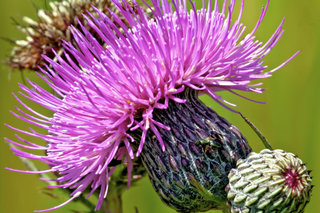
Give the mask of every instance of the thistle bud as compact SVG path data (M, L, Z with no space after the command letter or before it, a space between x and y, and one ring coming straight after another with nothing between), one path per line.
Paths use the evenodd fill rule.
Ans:
M228 176L229 180L229 184L226 188L227 193L228 203L231 207L231 213L288 213L292 212L303 213L306 205L309 201L312 188L311 181L310 172L298 157L291 153L284 152L283 150L278 150L270 151L269 149L265 149L258 153L252 152L245 160L239 159L237 163L237 168L231 170Z

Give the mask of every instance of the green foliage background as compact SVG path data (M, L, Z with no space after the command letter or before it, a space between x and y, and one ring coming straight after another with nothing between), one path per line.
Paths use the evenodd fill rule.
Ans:
M253 103L224 92L220 94L229 101L238 105L236 109L240 111L254 123L265 135L274 147L297 154L307 165L312 171L314 188L312 199L305 212L310 213L318 212L320 208L319 170L320 156L320 89L319 85L320 77L319 66L320 46L319 40L320 36L320 1L316 0L303 1L297 0L286 1L282 0L271 1L269 8L265 18L255 35L258 40L266 42L276 29L282 18L286 17L284 27L286 31L272 52L265 58L270 70L276 67L293 55L297 51L301 49L301 53L286 66L275 73L273 77L263 80L263 87L268 89L262 94L243 94L256 100L269 102L265 105ZM0 213L27 213L59 205L64 199L54 199L40 192L46 185L34 175L17 173L5 170L5 167L20 169L27 169L13 153L1 138L0 147ZM7 123L16 127L27 130L29 125L13 116L9 111L14 110L14 106L20 106L11 93L19 93L18 82L22 83L20 73L16 72L9 74L9 68L4 65L0 65L0 100L1 104L0 117L0 123ZM163 205L146 178L140 182L139 187L133 187L124 194L124 213L135 213L134 206L139 209L139 213L175 212ZM30 1L22 0L1 0L0 5L0 36L7 38L23 38L22 34L17 30L10 17L20 20L24 16L35 18L35 10ZM212 106L217 112L239 128L247 138L255 152L259 152L263 147L257 136L239 116L219 106L207 97L202 97L206 104ZM242 21L247 27L246 34L253 29L260 14L262 5L266 4L267 0L245 0L245 6ZM1 39L0 44L0 60L5 60L6 55L9 55L12 46ZM70 210L83 210L82 205L72 203L55 211L56 213L71 212ZM0 138L7 137L13 140L15 132L0 124ZM24 71L24 75L45 88L49 88L35 74L29 71ZM33 108L46 115L50 115L50 112L30 102L26 101ZM44 8L43 0L32 0L37 6ZM40 168L45 169L45 165L37 164ZM241 1L237 0L237 12ZM201 1L197 1L197 7L201 6ZM37 143L43 143L42 141L32 139ZM238 17L235 12L234 17Z

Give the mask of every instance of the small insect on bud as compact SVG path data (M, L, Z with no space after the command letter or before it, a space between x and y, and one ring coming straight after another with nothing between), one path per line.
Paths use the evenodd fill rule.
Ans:
M306 205L310 199L310 195L312 190L311 179L309 172L306 167L298 157L291 153L288 153L281 150L273 150L265 149L258 153L251 152L245 160L241 159L237 161L237 168L231 170L228 176L229 180L229 184L226 188L229 206L231 204L231 213L259 213L261 212L266 213L286 213L293 212L302 213Z

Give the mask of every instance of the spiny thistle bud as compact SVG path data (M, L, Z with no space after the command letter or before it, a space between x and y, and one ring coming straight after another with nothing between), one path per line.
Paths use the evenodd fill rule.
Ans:
M211 209L224 209L227 202L225 188L228 184L228 180L227 176L230 170L236 166L236 163L239 158L246 158L251 151L251 149L246 140L241 134L237 127L231 124L211 109L205 106L198 98L198 92L188 88L176 97L187 100L184 104L177 103L173 101L169 101L169 107L165 110L155 110L153 119L171 128L171 132L164 129L158 129L165 146L165 151L163 151L155 133L148 131L146 138L146 142L141 154L144 164L148 172L151 183L163 202L179 212L192 212L207 211ZM138 142L142 134L141 130L136 132Z
M246 160L239 159L237 163L237 168L231 170L228 176L230 182L226 188L229 206L231 204L231 213L289 213L293 212L300 213L304 212L304 208L309 201L312 188L311 181L310 172L298 157L291 153L284 152L283 150L278 150L270 151L269 149L265 149L258 153L251 152Z
M18 25L18 29L28 36L23 39L15 41L15 45L12 51L11 56L7 58L6 64L14 69L22 70L24 69L28 69L36 71L40 71L38 67L45 68L46 61L43 59L42 54L52 59L56 58L55 54L53 50L63 57L63 40L67 41L71 41L72 44L76 45L76 42L72 39L72 34L69 28L71 25L80 30L79 20L83 24L85 28L89 30L91 34L97 33L87 25L87 21L82 14L86 14L88 10L94 17L98 17L97 13L94 10L93 6L111 18L112 18L111 13L115 13L128 26L125 19L113 3L109 0L60 0L56 2L50 2L51 11L46 11L42 9L38 10L37 15L39 20L35 21L27 17L22 18L26 25L27 26ZM122 6L124 7L129 6L134 8L133 2ZM145 8L146 14L152 16L150 10ZM99 43L104 44L103 39L98 39Z

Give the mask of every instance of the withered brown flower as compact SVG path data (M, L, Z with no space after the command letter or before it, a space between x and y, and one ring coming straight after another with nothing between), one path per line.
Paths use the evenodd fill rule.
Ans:
M51 1L49 4L51 9L48 11L41 9L37 11L38 21L35 21L28 17L23 17L24 25L18 25L18 29L26 35L26 38L16 40L11 55L7 59L6 64L16 70L22 70L27 69L36 71L40 71L38 67L44 67L46 62L41 55L45 55L52 59L56 59L53 50L63 57L63 45L62 47L63 40L70 41L75 45L75 43L72 39L72 35L69 28L72 25L79 29L80 27L77 18L93 35L96 32L88 26L86 20L82 14L86 14L88 10L95 18L97 14L94 10L93 6L104 13L112 19L111 15L108 9L116 14L125 22L124 18L119 12L115 5L109 0L60 0L55 2ZM145 13L151 17L152 12L149 9L145 8ZM133 4L127 6L134 8Z

